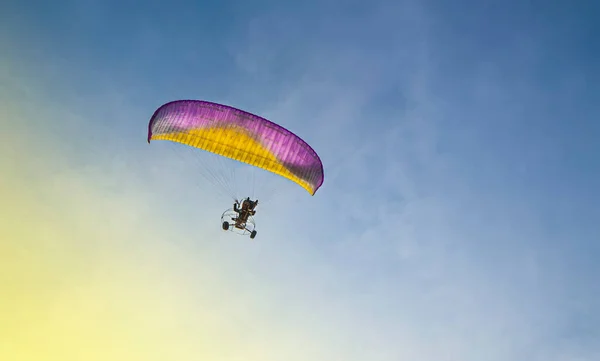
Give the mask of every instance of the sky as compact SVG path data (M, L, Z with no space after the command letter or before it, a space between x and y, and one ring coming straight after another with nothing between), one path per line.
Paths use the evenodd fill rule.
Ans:
M543 361L590 361L600 359L600 275L599 146L600 124L599 3L595 1L332 1L277 2L273 1L81 1L7 1L0 5L0 248L0 359L8 361L137 360L292 361L298 360ZM254 240L221 231L219 216L232 203L196 174L196 165L146 141L147 123L157 107L175 99L201 99L228 104L264 116L302 136L320 155L325 167L325 185L313 196L284 182L272 201L257 210L258 237Z

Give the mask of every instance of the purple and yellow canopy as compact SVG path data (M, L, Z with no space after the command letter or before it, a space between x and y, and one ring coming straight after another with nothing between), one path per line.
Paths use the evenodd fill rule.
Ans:
M254 166L261 168L286 178L300 185L313 196L324 181L323 165L317 153L303 140L290 131L270 121L256 115L228 106L205 101L193 100L180 100L165 104L156 110L149 123L148 140L167 140L180 143L210 152Z

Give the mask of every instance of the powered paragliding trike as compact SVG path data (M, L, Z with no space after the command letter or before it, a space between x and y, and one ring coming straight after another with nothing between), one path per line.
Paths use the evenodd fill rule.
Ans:
M285 128L259 116L225 105L199 100L180 100L167 103L158 108L150 120L148 127L148 143L154 140L164 140L185 145L215 155L219 158L234 160L247 166L258 168L292 181L312 195L322 186L324 178L323 165L318 155L304 140ZM233 209L228 209L221 217L223 230L236 230L243 234L250 234L250 239L256 236L254 217L257 201L251 201L249 197L239 206L237 194L230 194L236 202ZM212 180L215 185L227 185L229 180L227 172L219 174L209 167L205 167L205 175Z

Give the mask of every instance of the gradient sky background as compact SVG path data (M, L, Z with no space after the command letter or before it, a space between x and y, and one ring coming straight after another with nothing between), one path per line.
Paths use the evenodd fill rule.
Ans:
M0 201L0 359L4 361L185 360L306 361L329 360L594 361L600 360L600 226L599 157L600 82L599 1L305 1L138 2L134 1L10 1L0 4ZM229 204L162 147L146 144L147 121L162 103L181 98L203 99L230 104L267 117L301 135L321 154L326 170L325 185L312 197L292 187L258 213L259 235L255 241L220 231L219 215Z

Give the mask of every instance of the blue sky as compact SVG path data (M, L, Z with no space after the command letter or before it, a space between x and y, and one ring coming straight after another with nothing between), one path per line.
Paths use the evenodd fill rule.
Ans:
M298 336L322 340L322 352L329 360L597 360L600 356L600 5L597 1L15 2L0 6L1 47L8 50L11 73L2 77L13 89L33 81L45 107L58 116L48 132L65 138L60 143L76 166L95 164L133 188L136 181L155 191L156 214L175 219L188 252L209 252L237 280L269 288L269 299L281 312L294 312L294 320L317 320L323 331ZM153 166L173 161L145 144L146 122L160 104L187 97L227 103L260 114L302 135L321 155L325 165L325 184L314 198L298 192L280 195L279 202L257 220L262 228L255 245L229 241L230 235L219 234L218 213L227 205L212 200L200 208L187 194L171 194L169 186L195 183L176 170L161 174ZM299 226L280 214L292 204ZM242 281L233 264L252 275L252 281ZM68 137L82 131L90 135L82 141Z

